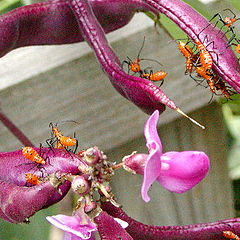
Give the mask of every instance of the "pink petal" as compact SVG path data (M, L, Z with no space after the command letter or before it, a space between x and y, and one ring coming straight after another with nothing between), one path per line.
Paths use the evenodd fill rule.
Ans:
M170 191L177 193L183 193L191 189L203 179L207 174L210 166L210 162L208 156L204 152L194 151L185 151L181 152L168 152L164 153L161 157L162 168L157 181L165 188Z
M83 239L73 234L66 232L64 232L64 236L63 240L83 240ZM87 240L95 240L95 237L93 233L90 238Z
M90 218L88 218L88 216L86 221L86 216L83 216L83 218L79 217L79 215L77 216L68 216L60 214L59 215L48 217L46 217L47 220L56 227L63 230L64 231L70 233L79 237L83 239L89 239L91 236L91 232L97 230L95 224L91 222ZM70 237L68 234L67 237Z
M156 143L158 142L153 142L149 145L151 145L151 149L147 159L144 171L144 177L141 190L142 197L145 202L149 202L151 200L150 199L147 193L149 189L152 184L158 177L161 170L161 163L160 159L162 154L161 149L161 147Z
M152 184L158 177L161 170L161 163L160 158L162 154L162 146L157 130L157 122L159 117L159 113L157 109L149 118L146 123L144 129L144 133L146 141L146 144L149 150L149 154L145 164L144 175L143 183L142 185L141 192L143 200L146 202L150 201L150 199L147 193L149 189Z
M155 110L151 116L148 119L145 124L144 129L144 133L146 141L146 144L150 152L151 150L151 144L152 142L156 142L156 145L157 143L159 147L159 151L163 152L162 151L162 145L160 139L158 135L157 128L157 124L159 116L159 111L157 110Z

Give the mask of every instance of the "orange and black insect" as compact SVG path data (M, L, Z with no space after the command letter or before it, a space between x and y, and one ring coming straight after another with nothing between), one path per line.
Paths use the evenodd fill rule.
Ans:
M233 33L232 34L232 36L229 41L230 42L235 38L236 34L234 31L234 23L240 19L240 18L237 18L236 14L230 9L225 9L221 12L229 12L231 16L227 16L223 17L221 13L219 12L214 15L210 20L210 22L214 20L215 18L219 18L218 19L216 22L214 27L216 27L219 22L223 24L222 25L220 28L220 30L222 30L224 26L225 28L226 26L227 30L225 33L226 35L229 32Z
M49 126L50 128L51 126L52 134L52 138L48 139L47 142L52 148L54 143L55 144L54 148L61 149L65 149L63 148L75 146L75 149L77 149L78 144L78 140L74 138L70 137L67 137L63 135L60 131L57 126L57 124L50 123Z
M199 77L201 77L205 79L209 87L211 92L215 94L216 92L215 82L216 80L216 76L215 76L204 68L205 67L196 67L196 73L197 73Z
M235 234L231 231L223 231L223 236L227 238L228 239L240 240L240 238Z
M147 79L151 81L162 81L162 83L160 84L162 84L164 79L167 75L167 73L163 71L161 71L153 72L151 69L150 73L147 73L145 70L144 73L141 74L140 77Z
M28 165L33 164L33 167L30 169L33 169L35 167L41 171L42 173L43 176L44 174L42 170L42 168L43 170L46 163L46 159L47 161L48 157L44 158L41 154L41 145L40 148L40 152L36 151L34 148L28 146L26 146L22 148L22 155L31 162L25 163L23 163L17 166Z
M240 40L235 38L234 39L235 42L231 42L228 46L228 47L231 46L235 46L235 52L239 54L240 54Z
M237 93L229 88L231 87L226 86L226 85L222 80L218 80L220 81L216 82L215 86L218 91L221 91L221 95L222 95L228 100L232 98L230 97L234 94L235 94Z
M199 52L199 60L201 67L202 67L206 70L210 70L212 68L213 62L213 61L212 57L209 52L206 48L199 40L195 40L195 43L197 48Z
M199 57L199 53L195 54L193 50L188 44L188 42L186 43L182 41L179 41L178 44L178 48L179 50L186 59L185 64L186 67L185 74L191 74L193 71L194 66L195 66L197 61Z
M22 148L22 153L25 158L29 160L38 164L42 164L42 165L46 164L46 162L44 158L39 155L41 154L38 154L38 153L34 148L30 147L26 147L28 146Z
M32 173L26 173L25 176L26 182L31 184L33 185L37 185L41 183L42 181L41 182L40 177Z
M227 86L226 85L221 78L220 78L212 72L208 71L202 67L197 67L196 69L196 73L201 77L205 79L210 89L210 90L213 94L220 95L220 94L217 94L217 92L221 91L221 96L222 94L227 100L231 99L231 96L236 93L233 91Z
M131 60L128 56L127 59L129 60L124 60L122 63L122 67L123 69L123 65L126 64L128 65L128 75L130 71L134 73L134 74L137 73L143 74L143 70L141 69L140 62L143 60L152 61L158 63L159 65L163 65L161 63L156 60L152 59L142 58L140 58L140 55L145 43L145 36L141 47L139 51L136 59L135 60Z

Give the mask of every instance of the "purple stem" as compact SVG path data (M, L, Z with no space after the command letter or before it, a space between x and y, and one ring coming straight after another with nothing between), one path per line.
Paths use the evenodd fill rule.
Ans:
M159 226L149 225L143 224L135 220L130 217L120 208L115 207L111 203L107 202L102 204L102 209L112 216L126 221L129 225L126 229L129 234L133 237L133 239L140 240L138 239L145 240L222 240L227 239L223 235L223 231L231 231L238 235L240 234L240 218L236 218L217 221L218 222L196 224L181 226Z
M27 146L34 147L33 143L28 139L25 135L11 120L0 110L0 120L9 130L24 146Z

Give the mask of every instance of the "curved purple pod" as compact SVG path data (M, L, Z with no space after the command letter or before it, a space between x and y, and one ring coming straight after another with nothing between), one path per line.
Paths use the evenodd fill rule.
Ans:
M80 34L77 22L67 0L54 0L20 7L10 12L0 16L0 56L2 56L14 49L20 47L34 45L45 45L73 43L83 41L83 37ZM91 0L89 1L98 20L100 22L106 33L113 31L125 25L130 21L134 14L139 9L135 6L134 1L108 0Z
M46 148L36 149L46 161L46 165L42 166L32 162L24 157L21 150L10 152L0 153L0 217L10 222L15 223L23 222L24 221L40 209L45 208L61 200L68 191L70 187L70 183L66 182L60 186L62 194L61 194L51 185L49 181L44 182L38 185L32 186L26 183L25 173L34 173L40 177L44 176L45 177L52 173L66 173L79 174L78 167L82 160L75 155L64 150L59 150Z
M101 238L101 239L106 240L120 239L123 240L133 240L133 238L127 233L125 229L123 229L118 222L114 220L112 216L107 213L103 211L98 215L98 216L94 218L95 223L96 222L99 234Z
M164 14L177 24L182 30L186 32L188 36L195 40L197 39L201 41L206 47L210 53L214 61L213 68L215 72L219 75L230 85L238 92L240 93L240 67L237 59L235 55L230 47L228 47L228 42L223 32L219 31L219 29L214 27L214 25L210 24L209 21L193 9L187 4L180 0L142 0L158 11Z
M109 77L113 85L119 93L142 109L146 113L150 114L156 109L160 111L161 114L165 109L165 105L175 110L178 109L177 108L173 101L172 102L161 89L148 80L126 74L121 67L120 61L109 45L105 36L104 32L94 15L88 2L84 0L72 0L72 7L78 21L82 34L86 40L93 49L103 69ZM146 5L145 5L140 1L135 0L136 4L140 4L146 10L152 10Z
M238 235L240 234L240 218L236 218L217 221L216 222L196 224L181 226L159 226L149 225L143 224L135 220L130 217L120 208L115 207L115 206L108 202L103 203L101 208L105 211L112 216L128 222L129 226L125 230L131 235L133 239L150 240L222 240L227 239L223 235L223 231L231 231Z

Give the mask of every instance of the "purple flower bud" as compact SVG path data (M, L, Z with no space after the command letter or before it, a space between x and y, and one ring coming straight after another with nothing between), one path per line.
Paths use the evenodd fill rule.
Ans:
M128 171L134 174L137 174L144 175L144 170L146 161L148 157L148 154L136 154L134 151L132 154L124 157L122 161L123 161L123 168Z
M57 188L52 185L48 179L52 174L56 173L57 175L66 173L79 174L78 166L81 161L77 156L64 150L60 150L45 148L39 149L35 148L42 157L46 160L46 164L42 165L37 164L24 157L21 150L10 152L0 153L0 217L10 222L16 223L24 221L42 208L45 208L61 200L70 188L70 182L66 181ZM43 180L41 184L33 186L30 186L26 183L25 174L31 172L40 176L43 176Z
M97 207L97 206L96 202L92 201L87 201L89 202L86 202L84 207L84 211L87 213L91 211Z
M102 152L102 151L99 150L97 146L90 148L83 152L82 154L82 158L88 165L92 166L96 164L100 161L103 160L104 156Z
M88 181L82 176L73 176L72 184L71 187L73 190L75 192L81 195L83 195L87 194L90 190L90 185Z

